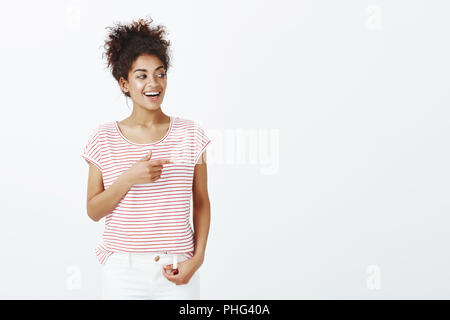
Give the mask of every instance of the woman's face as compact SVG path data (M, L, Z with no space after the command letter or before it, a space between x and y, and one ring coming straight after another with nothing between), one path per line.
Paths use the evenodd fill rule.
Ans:
M122 90L129 93L134 103L146 109L156 110L160 107L163 100L167 83L167 76L162 61L154 55L144 54L141 55L134 61L128 74L128 81L122 78L120 80ZM145 94L159 92L159 96L154 97Z

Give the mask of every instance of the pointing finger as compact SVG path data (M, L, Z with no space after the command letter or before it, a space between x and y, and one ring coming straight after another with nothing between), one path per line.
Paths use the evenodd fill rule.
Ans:
M174 162L172 162L168 159L160 159L158 160L154 160L150 163L153 165L157 165L170 164Z

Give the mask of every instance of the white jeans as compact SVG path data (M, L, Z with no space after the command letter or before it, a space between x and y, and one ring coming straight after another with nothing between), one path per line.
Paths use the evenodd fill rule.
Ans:
M173 256L177 256L178 263L189 259L182 254L150 253L124 253L114 252L102 266L102 299L107 300L115 299L120 300L130 299L137 300L145 299L156 300L160 299L167 300L176 300L180 299L193 300L200 300L200 283L199 270L196 271L187 284L176 285L175 283L167 279L163 274L163 265L174 264Z

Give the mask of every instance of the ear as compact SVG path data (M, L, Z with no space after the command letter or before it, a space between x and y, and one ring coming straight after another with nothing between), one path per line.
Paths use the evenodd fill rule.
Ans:
M128 81L126 80L121 76L119 80L119 84L121 88L121 89L124 93L128 93L129 92L128 87Z

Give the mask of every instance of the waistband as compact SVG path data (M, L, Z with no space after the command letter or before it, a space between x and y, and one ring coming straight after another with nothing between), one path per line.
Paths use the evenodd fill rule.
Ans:
M111 254L113 255L120 256L140 256L144 257L169 256L177 255L178 256L183 256L187 254L183 253L175 253L166 251L156 252L123 252L115 251Z
M125 261L129 263L154 263L173 264L174 268L176 268L178 262L182 261L186 259L186 253L173 253L165 251L160 252L147 252L143 253L135 252L113 252L108 259L118 259L122 261Z

